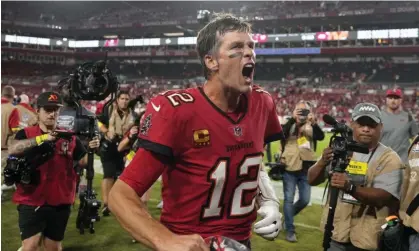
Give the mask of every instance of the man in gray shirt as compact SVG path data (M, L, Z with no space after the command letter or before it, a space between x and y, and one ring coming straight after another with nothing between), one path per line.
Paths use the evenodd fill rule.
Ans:
M408 149L410 145L410 138L412 138L418 134L418 126L412 115L407 112L402 110L401 106L402 100L402 91L399 89L393 89L391 90L387 90L386 95L386 108L382 110L382 117L383 129L381 137L381 142L385 145L392 148L399 155L403 162L403 163L407 163L408 157Z

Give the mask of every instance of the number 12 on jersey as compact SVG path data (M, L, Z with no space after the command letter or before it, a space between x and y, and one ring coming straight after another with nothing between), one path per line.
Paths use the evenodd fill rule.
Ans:
M255 197L250 205L242 206L243 195L245 191L257 190L258 184L259 169L262 162L262 154L255 155L245 156L238 169L230 169L229 164L229 158L222 158L218 159L215 166L211 170L208 175L208 181L212 183L208 198L208 202L203 208L201 214L203 221L212 218L218 218L222 217L223 212L225 205L223 205L224 198L226 191L226 184L227 184L230 171L238 171L237 176L246 179L236 186L233 192L232 197L229 201L229 217L239 217L250 213L254 210L255 202ZM249 178L249 169L256 166L257 170L257 174L255 178Z

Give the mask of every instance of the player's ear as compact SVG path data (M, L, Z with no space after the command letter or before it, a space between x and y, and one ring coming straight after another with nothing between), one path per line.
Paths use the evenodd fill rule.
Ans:
M207 54L204 59L206 67L212 72L214 72L218 70L218 63L215 57L212 55Z

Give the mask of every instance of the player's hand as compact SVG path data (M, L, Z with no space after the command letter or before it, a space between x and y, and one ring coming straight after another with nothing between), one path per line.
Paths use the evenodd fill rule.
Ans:
M338 172L334 173L333 172L330 183L333 187L344 190L346 189L346 186L345 186L349 181L349 179L346 173L336 173Z
M138 126L133 126L130 130L129 135L130 140L135 134L138 134Z
M157 251L210 251L209 247L207 245L202 237L196 234L192 235L175 235L166 242L161 247L157 247Z
M326 165L332 160L334 155L333 153L333 149L329 147L325 148L321 157L321 161L322 161L324 165Z
M98 138L97 136L93 138L88 144L89 148L94 149L98 148L100 144L99 136Z
M259 222L255 223L253 231L265 239L269 240L273 240L277 237L279 233L282 228L282 215L279 211L278 207L271 205L265 205L267 206L263 206L256 212L263 218Z

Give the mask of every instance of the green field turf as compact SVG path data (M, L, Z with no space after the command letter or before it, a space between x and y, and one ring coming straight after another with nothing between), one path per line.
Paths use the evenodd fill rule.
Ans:
M94 235L87 233L81 236L75 226L78 204L72 212L67 229L65 239L63 243L64 251L137 251L150 250L138 244L133 244L130 237L120 226L113 216L102 218L101 221L95 224L96 232ZM274 241L267 241L255 235L252 238L252 250L257 251L283 250L292 251L318 251L323 250L321 244L323 236L318 228L322 207L318 205L312 205L303 210L295 219L298 242L294 243L286 242L284 232ZM6 192L6 198L1 205L1 247L2 251L16 251L21 245L17 222L18 222L16 206L10 202L11 192ZM161 211L155 208L160 200L160 183L158 182L153 186L151 200L149 206L151 214L157 219ZM102 176L97 174L95 178L94 185L96 191L100 192L100 181ZM317 153L319 154L328 142L331 136L328 136L325 141L320 142ZM278 145L274 143L272 151L277 150Z

